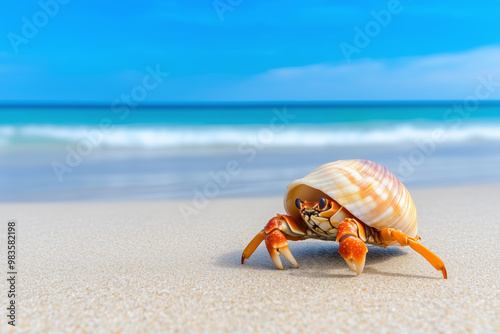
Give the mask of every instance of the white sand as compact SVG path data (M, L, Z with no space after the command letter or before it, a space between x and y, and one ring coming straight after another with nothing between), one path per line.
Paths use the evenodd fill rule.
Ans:
M2 245L5 245L6 220L10 218L18 219L19 240L18 325L15 332L38 333L127 333L148 332L177 333L200 332L257 333L346 332L373 333L500 332L500 185L496 185L419 190L412 192L419 214L419 233L423 243L445 261L449 277L448 281L418 254L408 248L370 248L363 274L357 278L337 252L337 244L318 241L291 242L290 248L301 267L296 270L284 260L286 270L281 271L275 268L263 244L243 267L239 262L243 248L274 214L282 211L282 198L215 200L189 223L183 220L176 202L9 204L0 205L3 222L0 226ZM5 318L6 286L5 281L0 292L2 304L0 332L12 331ZM4 264L6 248L2 246L0 255Z

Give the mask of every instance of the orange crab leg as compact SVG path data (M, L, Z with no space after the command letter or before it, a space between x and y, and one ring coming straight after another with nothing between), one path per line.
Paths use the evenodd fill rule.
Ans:
M246 247L243 252L241 260L241 264L244 264L245 259L251 258L250 257L256 249L262 242L266 237L266 233L262 230L254 237Z
M365 234L364 228L362 224L351 218L348 218L339 224L336 241L339 242L339 248L338 250L340 254L345 260L351 269L356 272L357 275L360 275L364 269L366 254L369 251L364 242L361 238L364 238Z
M386 244L389 244L395 240L401 245L404 246L410 245L409 246L421 255L437 270L441 271L443 275L444 279L447 279L447 272L444 264L442 260L436 255L428 249L421 244L417 242L418 238L413 238L405 234L398 230L391 228L386 228L380 231L381 241Z

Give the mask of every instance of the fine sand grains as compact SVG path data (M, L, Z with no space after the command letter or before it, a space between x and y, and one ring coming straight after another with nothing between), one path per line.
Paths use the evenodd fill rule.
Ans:
M7 282L0 284L1 306L0 332L39 333L265 333L346 333L500 333L500 212L498 208L499 185L410 190L417 207L421 242L444 260L449 276L447 280L410 247L369 248L364 273L357 278L338 253L336 243L310 240L290 243L290 248L301 268L295 269L283 259L286 271L275 269L263 243L244 265L240 264L241 252L247 244L276 212L283 213L281 198L255 198L228 200L214 200L198 214L185 221L179 209L180 202L141 202L1 204L2 222L0 226L1 244L5 245L7 219L18 219L18 323L15 329L7 325L5 310ZM0 256L5 262L6 252L3 246Z

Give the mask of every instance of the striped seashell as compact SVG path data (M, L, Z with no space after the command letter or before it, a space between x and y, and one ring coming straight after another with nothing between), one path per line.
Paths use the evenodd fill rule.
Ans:
M411 237L415 237L417 233L417 216L416 209L410 194L396 176L383 166L374 162L366 160L341 160L322 165L318 168L303 178L292 182L287 188L284 203L287 213L297 220L302 221L300 214L294 203L297 197L308 201L317 201L322 197L327 197L337 202L363 223L378 230L390 227L400 230Z

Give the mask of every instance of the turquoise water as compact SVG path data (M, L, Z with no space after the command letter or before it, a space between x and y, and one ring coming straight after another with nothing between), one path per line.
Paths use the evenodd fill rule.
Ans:
M212 198L251 196L281 196L289 182L303 176L321 164L335 160L361 158L376 161L388 167L410 188L435 186L500 182L500 105L492 103L473 108L457 103L425 104L357 104L351 105L304 105L290 104L233 106L180 106L140 108L82 107L0 107L0 190L0 202L31 201L174 199L195 199L209 191L206 196ZM227 178L229 165L237 170Z
M500 102L484 102L477 108L468 107L462 102L410 103L369 103L358 102L358 103L328 104L322 103L300 104L296 103L252 104L218 104L204 105L200 104L140 107L126 106L60 106L18 107L0 106L0 124L15 124L96 125L104 118L109 118L114 124L183 125L208 125L227 124L231 125L268 124L274 115L274 110L282 111L285 107L292 116L287 121L292 124L356 123L370 121L414 122L419 121L442 121L454 119L458 117L481 120L494 119L500 119Z
M436 129L443 128L447 133L447 142L500 141L500 105L490 103L468 111L467 107L458 103L424 104L415 105L405 104L358 104L351 105L292 105L232 106L181 106L138 108L118 107L91 107L0 108L0 149L13 149L21 147L63 148L67 145L76 145L87 137L94 137L93 150L132 149L153 149L170 151L192 149L233 149L248 141L256 145L264 141L268 148L285 149L331 147L361 147L375 145L393 145L411 143L416 140L424 140Z

